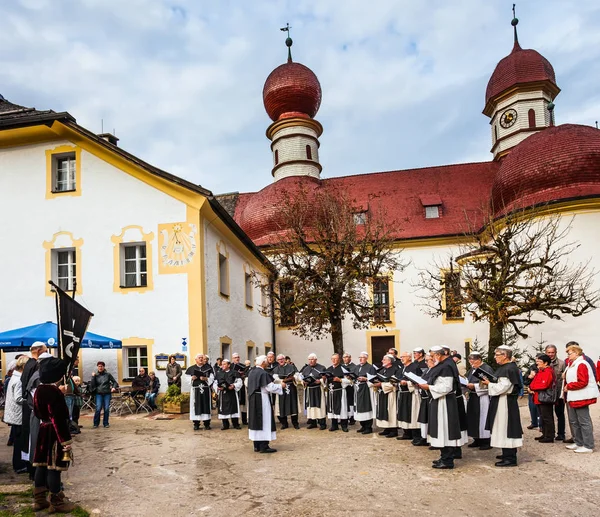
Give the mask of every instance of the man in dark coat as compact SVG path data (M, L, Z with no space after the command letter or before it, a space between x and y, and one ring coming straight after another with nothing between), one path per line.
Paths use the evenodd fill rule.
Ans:
M286 357L282 354L278 354L277 359L278 365L271 371L276 382L281 382L285 383L286 387L281 394L277 396L277 417L281 424L281 430L288 428L288 416L290 416L292 425L295 429L299 429L298 414L299 405L298 402L298 392L294 382L297 371L296 367L291 363L286 363Z

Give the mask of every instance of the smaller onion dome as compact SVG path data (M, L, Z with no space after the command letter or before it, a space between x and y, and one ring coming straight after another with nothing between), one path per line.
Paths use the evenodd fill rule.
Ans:
M492 202L496 216L511 210L569 199L593 196L600 196L600 130L593 127L573 124L565 124L545 129L528 137L514 148L503 160L492 187Z
M292 61L290 48L292 44L291 38L286 38L286 44L290 50L287 62L274 69L268 77L263 88L263 100L266 111L270 118L275 121L285 118L296 117L313 118L317 113L321 103L322 93L321 86L314 72L304 65Z

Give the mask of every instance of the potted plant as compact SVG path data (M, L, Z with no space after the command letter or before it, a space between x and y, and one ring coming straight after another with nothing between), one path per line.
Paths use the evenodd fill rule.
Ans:
M180 414L189 412L190 397L189 393L181 393L181 390L177 385L173 384L169 386L163 399L163 413Z

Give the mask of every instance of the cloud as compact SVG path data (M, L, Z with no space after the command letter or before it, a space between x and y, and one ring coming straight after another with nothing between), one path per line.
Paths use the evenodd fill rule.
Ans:
M291 22L294 58L316 71L323 88L323 102L317 118L324 126L320 152L324 177L491 158L489 122L481 113L487 81L498 61L512 50L511 3L463 0L447 3L431 0L417 2L381 0L374 4L356 0L308 0L292 2L257 0L250 2L194 0L84 0L78 1L14 0L3 7L0 30L0 92L11 101L40 109L67 110L84 126L93 131L115 129L123 147L143 159L216 192L259 190L272 181L270 144L263 134L270 123L262 105L262 87L270 71L285 60L284 34L277 29ZM600 69L600 7L595 0L568 3L557 0L535 0L519 7L519 35L523 48L535 48L553 63L562 92L556 102L557 121L593 124L600 115L600 99L596 92Z

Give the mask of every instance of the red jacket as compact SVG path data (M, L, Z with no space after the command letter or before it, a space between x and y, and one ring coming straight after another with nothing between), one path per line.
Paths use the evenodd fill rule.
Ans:
M539 399L539 391L543 391L553 386L555 382L555 376L553 368L549 366L543 369L539 369L535 376L532 380L529 386L530 389L535 392L534 395L534 404L540 404Z

